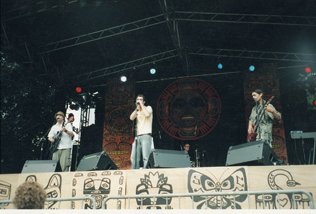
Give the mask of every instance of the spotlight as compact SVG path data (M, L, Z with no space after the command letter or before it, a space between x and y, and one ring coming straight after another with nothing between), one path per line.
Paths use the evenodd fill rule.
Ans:
M223 69L223 64L222 63L218 63L217 66L217 67L219 70Z
M127 77L125 76L121 76L120 78L121 82L126 82L127 81Z
M82 88L79 86L78 85L75 89L75 91L78 95L79 94L82 92Z
M255 71L255 66L254 65L250 65L249 68L250 73L251 72Z
M156 73L156 69L155 68L151 68L150 70L150 74L152 74L152 75Z
M311 67L305 67L305 72L307 73L311 73L312 70Z

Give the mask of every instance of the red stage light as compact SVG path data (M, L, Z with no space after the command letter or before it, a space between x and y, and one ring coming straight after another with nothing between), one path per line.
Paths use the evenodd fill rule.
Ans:
M78 87L75 88L76 93L78 93L78 94L82 92L82 88L78 86Z
M307 73L311 73L311 67L305 67L305 72Z
M313 100L312 105L316 107L316 100Z

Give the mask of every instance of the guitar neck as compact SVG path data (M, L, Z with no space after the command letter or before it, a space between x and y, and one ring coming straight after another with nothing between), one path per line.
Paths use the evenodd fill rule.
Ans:
M267 102L262 105L262 108L258 114L258 115L257 119L258 118L255 122L254 128L254 132L256 132L258 128L259 124L261 121L265 112L266 107L269 105L272 100L273 100L274 96L271 96L268 100Z

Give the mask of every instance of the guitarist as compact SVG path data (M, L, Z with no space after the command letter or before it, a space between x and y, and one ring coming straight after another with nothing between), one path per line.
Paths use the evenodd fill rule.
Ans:
M252 97L255 102L255 106L252 109L249 119L248 132L248 136L256 136L256 138L252 140L264 140L272 149L272 128L274 119L279 120L281 119L281 114L275 109L273 105L269 103L267 104L265 100L263 100L263 92L261 89L257 89L252 92Z
M57 151L53 152L52 156L52 160L56 160L59 161L61 168L62 171L69 171L70 164L70 157L71 149L73 144L73 140L72 139L74 135L73 130L71 123L64 124L65 116L66 115L62 112L60 111L55 114L56 124L54 124L51 128L49 133L48 134L48 139L53 145L53 143L57 143L58 147L57 146ZM59 142L58 143L58 138L60 138Z

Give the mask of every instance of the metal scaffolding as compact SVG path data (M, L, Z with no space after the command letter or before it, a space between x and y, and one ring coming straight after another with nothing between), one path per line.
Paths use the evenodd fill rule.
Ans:
M286 61L299 62L303 63L306 62L315 63L316 55L316 54L302 53L279 52L255 50L232 49L222 49L202 48L196 48L198 49L193 49L188 53L191 55L202 55L206 56L225 57L233 58L254 59L264 60L281 61Z
M132 22L116 26L93 32L69 38L54 42L49 43L44 46L40 47L40 54L48 53L67 48L76 46L95 41L115 36L133 31L139 30L145 28L160 24L166 22L165 17L162 14L158 15L139 20Z
M316 17L300 16L290 16L278 15L256 14L250 14L228 13L202 12L177 11L176 11L176 20L187 21L210 22L226 23L245 24L253 24L274 25L297 26L316 27Z
M139 67L157 62L164 61L173 58L177 56L177 52L174 48L173 50L171 50L148 56L134 60L115 65L88 72L83 74L78 74L77 78L79 82L84 82L92 80L111 75L121 72L126 71L131 69L135 69Z
M211 22L225 23L246 24L257 24L278 25L293 26L316 27L316 17L296 16L265 15L263 14L240 14L224 13L192 12L177 11L174 13L174 17L171 16L166 7L164 14L161 14L136 21L109 28L65 39L58 41L52 42L40 47L40 54L48 53L67 48L72 47L91 42L107 38L156 25L167 22L174 44L178 49L183 50L179 36L178 21L188 21Z
M315 63L316 54L298 53L283 52L263 51L254 50L232 49L223 49L201 48L197 48L188 50L188 55L194 55L216 57L236 58L245 59L251 59L271 61L286 61L300 63ZM87 82L114 74L144 66L156 62L163 61L168 59L173 58L178 56L178 51L174 49L174 50L167 51L141 58L131 61L115 65L109 67L101 68L97 70L78 75L77 78L79 82Z

